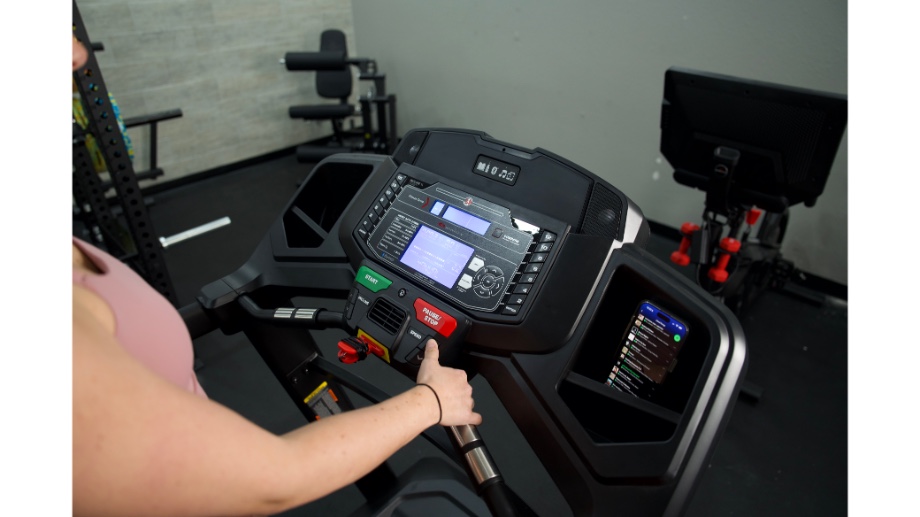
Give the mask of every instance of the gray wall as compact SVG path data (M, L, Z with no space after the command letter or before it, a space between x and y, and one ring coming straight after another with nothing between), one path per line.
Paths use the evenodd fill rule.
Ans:
M78 0L77 4L91 40L105 44L105 50L96 54L106 85L118 103L124 118L176 108L183 110L183 117L158 124L158 161L165 173L158 183L257 156L331 134L329 123L292 120L286 111L290 105L324 102L315 94L313 73L287 71L278 61L287 51L318 51L320 33L327 28L343 29L350 45L355 41L349 0ZM128 130L135 149L135 169L146 170L149 156L147 127Z
M416 126L459 127L483 130L500 139L531 148L542 147L564 156L605 178L637 202L648 218L677 228L685 221L699 222L705 194L674 183L670 166L658 153L660 107L664 70L674 65L843 94L847 94L847 3L842 0L774 0L770 2L718 0L576 0L563 2L546 0L473 0L450 2L352 0L355 31L360 54L375 58L388 79L388 90L398 95L398 128L401 133ZM845 136L824 193L814 208L793 207L783 254L803 270L847 284L847 145Z

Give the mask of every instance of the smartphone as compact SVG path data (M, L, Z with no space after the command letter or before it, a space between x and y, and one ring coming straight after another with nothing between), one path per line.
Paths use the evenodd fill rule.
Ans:
M619 342L615 345L617 349L612 367L605 383L608 386L655 403L656 396L669 375L677 366L679 352L686 341L689 334L688 326L669 312L647 300L643 300L637 307Z

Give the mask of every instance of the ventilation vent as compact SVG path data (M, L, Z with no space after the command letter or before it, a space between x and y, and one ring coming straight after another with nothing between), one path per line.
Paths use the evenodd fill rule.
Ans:
M407 312L387 300L379 298L369 311L368 318L390 334L396 334L408 316Z

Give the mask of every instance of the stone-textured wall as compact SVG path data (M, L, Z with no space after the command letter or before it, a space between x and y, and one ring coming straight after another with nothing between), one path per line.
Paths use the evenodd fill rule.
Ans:
M106 85L120 106L123 118L180 108L184 117L159 123L157 161L166 174L155 181L161 182L248 159L332 134L329 123L290 119L287 110L290 105L330 102L315 95L314 72L289 72L278 61L288 51L318 51L321 32L329 27L344 30L351 55L356 55L350 0L79 0L77 4L91 40L105 45L96 55ZM135 169L139 171L149 168L149 131L145 126L128 130L135 149ZM354 95L360 93L361 85L356 81Z

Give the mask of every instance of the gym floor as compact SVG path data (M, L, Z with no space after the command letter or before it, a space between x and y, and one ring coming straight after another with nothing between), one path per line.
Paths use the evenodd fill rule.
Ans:
M768 292L755 301L741 320L751 357L747 380L763 389L763 396L757 401L743 397L738 401L727 427L686 513L690 517L745 516L847 516L847 302L824 293L798 288L793 291ZM166 261L180 304L190 304L202 286L236 270L244 262L312 167L298 162L292 154L153 194L149 211L158 235L167 236L228 216L232 224L167 248ZM195 341L196 353L203 366L197 374L210 397L272 432L283 433L306 423L303 417L248 342L242 335L227 336L215 331ZM478 409L485 419L480 431L508 484L541 515L562 516L572 514L540 463L483 378L472 380ZM350 515L364 500L351 485L324 499L281 514L288 517L311 515ZM408 388L409 381L372 360L354 365L354 371L392 393ZM428 442L418 438L392 457L391 465L398 475L421 458L443 455ZM667 236L653 234L647 249L670 265L667 257L678 245ZM316 333L316 339L328 357L334 357L334 344L344 333L329 330Z

